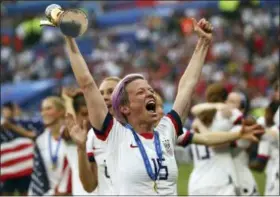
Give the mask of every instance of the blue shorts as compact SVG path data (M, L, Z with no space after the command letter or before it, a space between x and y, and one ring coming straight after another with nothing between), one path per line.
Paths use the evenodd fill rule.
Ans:
M4 181L5 182L1 183L1 193L12 193L16 191L20 193L23 193L28 191L29 185L31 180L31 176L26 176L18 178L17 178Z

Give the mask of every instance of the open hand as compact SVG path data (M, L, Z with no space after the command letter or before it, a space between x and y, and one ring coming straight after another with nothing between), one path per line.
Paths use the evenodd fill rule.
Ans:
M76 121L73 116L73 115L68 113L66 116L66 125L68 129L70 136L72 139L77 145L80 149L85 150L86 146L87 136L88 131L87 128L87 121L84 120L82 125L80 126Z

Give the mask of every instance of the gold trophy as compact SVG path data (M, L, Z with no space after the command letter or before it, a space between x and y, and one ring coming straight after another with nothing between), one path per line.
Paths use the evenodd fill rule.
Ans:
M84 34L88 27L88 20L86 15L83 11L79 9L75 9L63 10L60 5L55 4L51 4L46 8L45 13L47 19L41 20L40 22L40 26L46 26L59 27L62 33L67 36L72 37L76 37L81 35Z

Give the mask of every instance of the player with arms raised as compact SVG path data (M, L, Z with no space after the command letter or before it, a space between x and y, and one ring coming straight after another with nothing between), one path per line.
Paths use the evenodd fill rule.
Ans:
M136 74L127 76L118 84L113 93L112 98L113 109L115 113L116 119L109 113L106 105L91 75L74 39L66 37L66 44L72 68L78 83L84 94L89 112L89 119L94 129L96 136L107 143L107 149L108 153L107 160L108 167L112 182L114 194L119 195L147 194L176 195L177 191L176 185L177 181L178 171L173 148L177 138L182 132L182 123L185 119L193 90L199 78L202 66L212 38L212 27L204 18L197 23L193 18L194 31L198 33L199 37L194 53L187 68L180 81L177 94L172 111L162 118L158 125L154 130L153 126L157 120L156 105L156 101L153 90L143 76ZM76 131L72 136L77 144L80 163L79 168L84 172L80 176L84 186L89 190L96 186L97 182L87 175L87 171L90 170L87 162L86 145L87 137L85 132ZM195 135L188 134L184 140L188 142L204 143L203 139ZM169 142L169 146L163 146L163 142ZM236 134L237 139L241 134Z

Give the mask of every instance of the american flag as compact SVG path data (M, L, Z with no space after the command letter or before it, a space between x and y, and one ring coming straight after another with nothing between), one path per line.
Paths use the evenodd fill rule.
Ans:
M41 155L38 147L36 146L35 145L34 152L34 165L33 172L31 176L31 181L29 191L30 194L40 196L44 195L50 189L48 176L47 175L45 166Z
M63 165L63 170L61 176L61 178L54 189L50 187L49 178L47 173L45 164L41 155L39 149L36 144L34 154L34 163L33 172L31 176L31 181L29 189L29 195L43 196L44 195L55 195L58 193L64 193L71 194L72 190L72 181L71 170L70 166L66 157L64 158Z
M11 131L5 129L1 127L0 135L1 143L1 147L0 151L1 155L1 164L0 169L1 171L0 176L0 180L3 181L20 177L31 175L33 166L34 146L33 141L27 138L22 137L15 133ZM39 119L29 119L23 118L25 119L19 119L11 120L11 122L19 126L21 126L28 130L36 131L39 134L43 129L43 125Z

